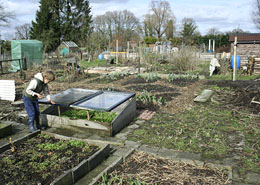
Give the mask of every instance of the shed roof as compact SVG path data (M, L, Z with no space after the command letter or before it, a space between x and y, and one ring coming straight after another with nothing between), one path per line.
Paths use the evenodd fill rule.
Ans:
M66 47L71 48L76 48L74 47L78 48L78 45L72 41L63 41L62 44L64 44Z
M229 40L230 42L234 42L235 38L236 35L237 37L238 42L245 41L260 41L260 33L240 33L242 34L239 34L235 35L237 34L231 35L230 34Z

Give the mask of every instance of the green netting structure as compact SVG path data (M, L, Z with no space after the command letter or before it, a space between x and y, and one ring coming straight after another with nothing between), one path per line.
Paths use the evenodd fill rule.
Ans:
M33 66L41 65L42 63L42 51L43 45L41 41L35 40L13 40L11 41L11 45L12 63L12 71L19 71L22 67L22 69L29 68ZM21 64L18 62L20 61L15 59L20 59Z
M63 48L60 53L62 56L65 56L69 54L69 49L65 48Z

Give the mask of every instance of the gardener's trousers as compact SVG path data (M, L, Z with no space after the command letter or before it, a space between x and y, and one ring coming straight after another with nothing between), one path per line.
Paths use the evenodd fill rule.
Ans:
M30 99L23 95L23 100L26 111L28 115L28 126L31 132L34 132L36 130L34 126L34 122L36 123L36 127L40 129L39 117L40 113L39 108L39 104L37 99L35 100Z

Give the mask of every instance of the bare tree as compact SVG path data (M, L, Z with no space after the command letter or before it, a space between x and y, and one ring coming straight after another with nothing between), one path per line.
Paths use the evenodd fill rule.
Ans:
M255 8L253 11L253 20L258 29L260 29L260 0L255 0L255 4L254 8Z
M152 0L150 7L151 14L146 15L146 17L143 23L149 27L153 27L154 30L156 34L156 38L157 37L159 41L161 38L165 33L169 25L169 21L171 20L174 22L175 22L175 18L170 6L169 2L164 0L160 0L156 1L157 0Z
M156 21L154 18L154 16L148 13L148 14L145 15L144 24L144 28L145 36L154 37L155 37L156 33L154 27L155 29Z
M94 19L93 24L95 35L97 37L101 39L99 39L102 49L102 45L106 45L105 42L112 43L113 40L118 40L120 34L120 40L125 43L130 40L134 39L138 36L139 28L139 21L132 12L131 12L127 10L122 10L124 11L109 11L107 12L103 15L96 16Z
M29 33L31 28L31 24L27 24L29 23L25 24L24 24L20 26L15 27L16 33L15 31L15 35L17 39L29 39L30 35L30 33Z
M14 18L14 13L9 11L6 11L6 9L3 4L4 3L0 1L0 27L3 26L8 26L9 21Z
M217 28L213 27L209 29L207 33L207 35L215 35L213 36L218 35L221 33Z

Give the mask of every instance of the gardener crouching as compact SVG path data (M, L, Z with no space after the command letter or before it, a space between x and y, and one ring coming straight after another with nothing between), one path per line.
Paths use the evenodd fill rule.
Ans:
M55 104L50 98L48 86L47 84L50 82L55 80L55 76L53 72L51 71L46 71L41 73L37 73L34 77L26 86L23 91L23 96L22 96L25 108L28 115L28 124L30 132L32 132L36 131L34 124L35 121L36 127L36 128L41 130L45 128L44 127L40 125L39 117L40 115L38 99L43 98L43 96L39 93L43 92L46 97L51 104Z

